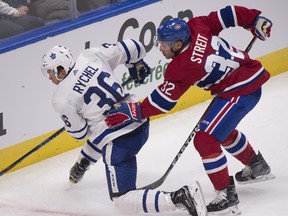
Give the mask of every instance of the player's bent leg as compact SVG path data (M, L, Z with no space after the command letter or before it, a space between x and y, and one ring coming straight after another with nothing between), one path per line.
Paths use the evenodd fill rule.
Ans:
M242 169L242 171L237 172L235 176L236 179L239 184L244 184L257 182L269 180L273 179L276 177L271 173L271 169L267 162L265 160L260 152L258 152L258 154L253 157L249 165L246 165L244 169Z
M265 160L259 151L257 155L249 143L244 134L236 130L234 130L227 138L223 143L223 147L231 154L245 165L246 165L244 169L236 173L235 177L238 183L242 184L262 181L269 180L276 177L271 173L271 168Z
M133 131L127 134L121 136L108 143L102 149L102 153L103 161L105 165L107 181L108 188L111 198L116 194L124 194L132 190L136 189L137 167L137 160L136 156L137 154L148 139L149 131L149 122L146 122Z
M178 210L182 211L186 211L192 216L205 216L207 212L205 203L203 195L200 186L197 181L194 185L190 186L184 186L178 190L173 192L166 192L154 190L134 190L127 193L116 198L113 198L113 201L117 208L118 208L123 212L128 214L151 213L156 213L173 212Z
M155 190L133 190L125 194L118 197L113 197L113 201L115 205L121 212L129 214L150 213L168 212L177 210L176 209L176 207L173 203L169 194L165 194L164 192Z

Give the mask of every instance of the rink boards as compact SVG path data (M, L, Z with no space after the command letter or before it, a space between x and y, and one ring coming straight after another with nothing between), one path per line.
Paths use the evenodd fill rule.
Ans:
M204 4L205 2L178 0L162 1L95 23L37 42L0 55L0 63L2 73L0 91L0 171L36 146L60 128L63 127L63 123L51 106L51 96L56 88L41 75L40 66L42 56L47 49L56 44L60 44L68 46L76 56L88 44L92 46L107 42L113 42L127 38L134 38L143 42L147 50L147 55L145 59L153 69L153 74L148 78L148 82L144 87L130 84L125 87L126 90L137 95L140 101L163 80L164 69L168 62L159 51L152 48L152 35L163 18L168 16L189 18L201 14L205 14L226 5L227 3ZM283 28L281 24L284 20L275 11L286 10L280 3L274 6L279 9L273 10L263 4L260 9L278 24L272 29L272 37L264 42L257 40L249 53L252 58L257 57L273 76L288 70L288 49ZM14 170L81 146L84 142L78 142L69 137L67 133L63 133L19 164ZM210 98L210 94L192 86L181 98L176 106L170 113L195 105ZM251 32L236 29L236 34L233 29L231 34L224 32L224 37L241 49L245 49L252 37ZM121 66L118 70L120 80L127 76L127 69ZM256 8L261 7L253 2L246 0L241 5ZM151 15L147 16L148 11Z

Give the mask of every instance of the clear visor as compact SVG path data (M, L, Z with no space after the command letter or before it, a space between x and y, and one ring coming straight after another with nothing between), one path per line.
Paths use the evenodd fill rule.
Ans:
M158 49L161 50L170 50L173 46L173 42L169 41L162 41L159 39L159 35L155 35L153 39L154 46Z

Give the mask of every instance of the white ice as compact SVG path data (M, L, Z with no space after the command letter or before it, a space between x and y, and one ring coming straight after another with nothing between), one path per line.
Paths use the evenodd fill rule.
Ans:
M87 172L81 183L67 190L68 182L68 173L78 156L79 148L0 177L0 216L7 216L96 216L104 216L109 215L118 216L122 215L109 199L107 188L103 163L100 161ZM266 216L270 215L281 216L288 215L288 171L287 167L288 161L288 112L288 73L286 73L273 77L264 85L262 98L257 106L241 123L238 127L246 136L256 151L260 150L262 154L272 168L272 173L276 176L274 180L246 185L236 185L240 201L239 207L243 216ZM146 185L160 178L164 173L182 146L203 112L211 101L207 101L201 104L151 122L150 138L138 156L138 186ZM215 195L213 188L205 173L199 156L191 142L164 183L159 189L170 191L177 189L196 180L200 182L207 203L211 201ZM242 169L243 165L225 152L228 159L230 174L233 175Z

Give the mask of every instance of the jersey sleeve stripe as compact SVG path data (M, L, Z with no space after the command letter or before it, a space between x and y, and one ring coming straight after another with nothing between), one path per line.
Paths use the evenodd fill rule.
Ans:
M157 105L159 104L154 103L150 95L147 97L150 104L157 109L164 113L168 112L170 110L163 109L159 106Z
M85 130L87 129L88 125L87 121L84 127L80 129L75 131L67 130L68 133L80 133Z
M98 160L95 159L90 156L82 149L81 152L82 155L86 158L94 163L96 163Z
M120 42L123 47L125 51L127 56L127 60L126 63L128 64L130 62L131 56L129 50L124 41L122 41Z
M86 133L81 136L75 136L75 134L71 135L73 134L69 134L76 139L81 141L82 140L86 137L87 133Z
M237 23L237 19L235 15L235 10L234 13L231 6L228 6L222 9L218 12L217 12L219 20L224 30L225 29L231 27L235 27L235 24ZM234 7L233 8L234 10ZM235 21L236 19L236 22Z
M175 103L178 101L176 100L174 100L168 97L164 94L157 88L158 89L155 89L160 96L166 100L172 103L176 102Z
M218 18L221 25L223 29L226 29L226 27L222 19L220 11L217 11Z
M160 95L160 90L159 92L157 88L156 91L155 89L149 97L148 95L148 99L151 105L152 105L163 112L165 112L165 113L169 111L175 106L177 101L172 100L167 98L168 97L162 97L165 95L161 94Z
M234 20L234 25L237 26L238 26L238 22L236 13L234 5L233 7L231 7Z
M74 138L78 140L82 140L86 137L87 133L88 126L87 121L85 125L82 129L75 131L71 131L67 130L68 133Z
M102 151L94 145L91 141L87 140L87 144L95 151L101 154L102 154Z
M138 54L137 56L138 60L140 58L140 54L141 50L140 46L135 40L131 39L134 43L137 49Z

